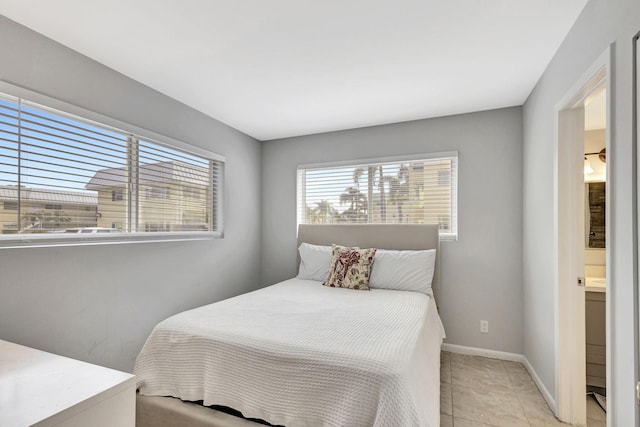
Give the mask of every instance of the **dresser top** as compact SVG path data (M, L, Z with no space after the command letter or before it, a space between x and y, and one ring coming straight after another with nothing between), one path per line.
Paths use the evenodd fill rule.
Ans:
M41 422L69 409L82 410L91 400L95 401L129 386L134 383L134 375L99 366L0 340L0 426L32 425Z

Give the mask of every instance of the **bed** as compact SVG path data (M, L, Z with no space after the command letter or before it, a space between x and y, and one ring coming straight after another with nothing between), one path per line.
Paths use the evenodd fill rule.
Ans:
M444 335L434 298L417 292L377 289L366 292L322 286L320 282L294 278L247 294L178 314L157 325L137 358L134 372L138 380L137 426L254 426L254 422L227 413L237 411L247 418L266 421L274 425L299 426L439 426L440 346ZM438 228L432 225L300 225L297 241L320 245L332 244L402 250L439 249ZM436 257L433 291L438 294L438 261ZM210 404L224 411L209 409Z

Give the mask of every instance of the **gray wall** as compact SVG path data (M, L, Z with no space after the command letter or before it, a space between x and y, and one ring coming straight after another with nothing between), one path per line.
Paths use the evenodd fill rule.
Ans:
M611 351L613 358L608 363L613 372L608 393L612 426L638 426L637 407L634 401L634 391L638 365L635 357L638 334L634 310L637 300L634 270L637 255L634 246L634 224L637 220L634 203L636 188L634 181L635 155L632 138L632 37L640 28L640 3L636 0L590 0L524 106L524 266L524 353L550 392L555 396L555 349L554 337L556 326L553 313L556 294L553 284L553 218L554 107L611 42L615 42L613 70L614 86L612 92L614 103L612 114L612 149L607 154L607 167L612 169L610 202L612 226L609 230L612 241L612 264L607 266L608 284L607 296L611 301Z
M225 239L190 242L130 244L99 246L0 250L0 338L102 365L131 371L134 359L151 329L158 321L174 313L251 290L259 286L261 145L257 141L36 33L0 16L0 79L111 117L225 155L227 160L226 176Z
M262 279L265 284L270 284L296 275L296 167L300 164L458 150L459 154L459 240L442 242L441 290L439 304L449 343L522 353L522 172L522 111L520 107L497 110L271 141L263 143L262 162L263 233L262 250ZM479 334L480 319L490 321L490 334Z

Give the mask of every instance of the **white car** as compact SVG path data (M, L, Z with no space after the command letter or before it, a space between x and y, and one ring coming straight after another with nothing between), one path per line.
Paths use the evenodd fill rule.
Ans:
M82 228L71 228L64 230L64 233L85 234L110 233L120 233L123 231L117 228L95 227L86 227Z

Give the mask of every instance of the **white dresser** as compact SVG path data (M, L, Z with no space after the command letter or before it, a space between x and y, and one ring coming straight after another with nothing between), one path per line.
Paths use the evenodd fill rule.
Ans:
M133 375L41 351L0 340L0 427L42 426L79 427L135 427L135 397L136 383Z

